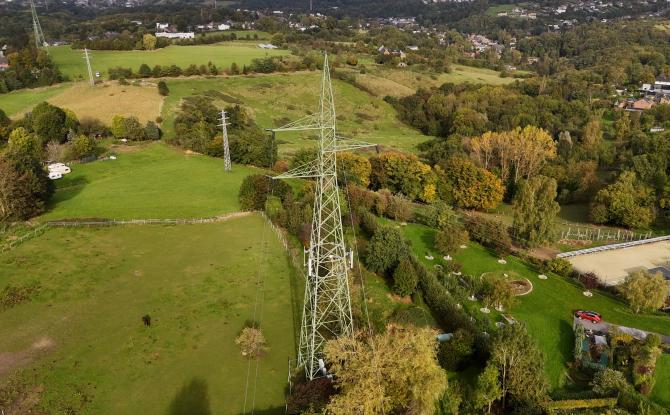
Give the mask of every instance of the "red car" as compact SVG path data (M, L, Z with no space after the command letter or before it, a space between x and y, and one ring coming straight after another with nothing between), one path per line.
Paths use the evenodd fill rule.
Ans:
M599 323L602 321L602 317L599 313L592 311L587 311L579 310L575 312L575 317L579 318L580 319L587 320L591 321L595 323Z

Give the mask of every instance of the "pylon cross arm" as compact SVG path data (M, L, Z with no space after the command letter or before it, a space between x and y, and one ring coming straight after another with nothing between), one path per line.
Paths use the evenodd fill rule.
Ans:
M273 179L280 179L303 178L314 178L320 176L318 159L310 162L303 165L297 167L277 176L272 176Z
M275 132L296 131L317 130L323 129L319 121L319 118L317 114L312 114L278 128L269 130Z

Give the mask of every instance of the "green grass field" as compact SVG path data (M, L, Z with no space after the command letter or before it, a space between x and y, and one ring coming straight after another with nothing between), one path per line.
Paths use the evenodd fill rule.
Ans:
M670 354L665 354L660 356L657 361L656 374L657 372L656 383L651 396L656 402L670 408Z
M11 117L29 110L37 104L58 95L74 85L68 83L54 86L34 89L24 89L5 94L0 94L0 107L7 115Z
M509 313L526 324L530 332L536 339L545 356L546 371L553 388L560 388L566 384L566 365L573 359L572 354L573 345L572 314L576 309L588 309L600 312L606 321L668 335L670 334L670 317L666 314L634 315L626 304L611 295L595 292L593 297L587 298L582 294L583 289L572 280L554 275L550 275L548 280L539 280L537 271L528 264L513 256L506 257L507 265L499 264L497 256L476 243L470 243L467 248L452 255L455 260L463 264L463 272L469 275L478 276L486 272L495 272L506 273L517 278L528 278L534 286L532 293L518 298L519 302ZM411 243L413 251L427 265L431 267L443 261L434 248L434 239L435 231L422 225L410 224L401 228L405 236ZM429 252L435 256L437 260L429 261L423 257ZM659 374L668 374L667 370L661 369ZM498 313L492 310L491 316L495 317Z
M282 246L261 216L253 215L218 224L165 226L132 226L98 229L54 229L0 257L0 286L38 283L40 288L32 300L0 312L0 381L14 371L21 386L45 413L110 414L243 414L248 364L234 341L245 321L253 318L258 274L264 278L264 305L257 315L270 348L258 366L257 384L254 380L256 364L252 363L246 414L251 411L255 385L256 413L283 414L288 358L295 356L296 279ZM152 317L151 327L144 327L141 319L146 313ZM27 406L9 413L28 413ZM261 249L264 240L268 250Z
M302 117L316 110L319 98L320 72L308 73L279 74L268 76L201 79L168 80L168 86L171 91L163 106L164 132L168 137L174 134L173 121L182 98L191 95L213 90L226 94L229 98L216 104L221 106L241 103L261 128L277 127ZM344 136L364 140L389 147L410 151L416 151L416 146L429 138L410 128L397 119L395 110L386 102L342 81L333 80L335 95L339 133ZM284 154L292 152L301 147L314 146L314 142L308 135L290 134L281 134L276 137L284 143L280 147L280 152Z
M264 50L250 44L227 43L223 44L188 46L171 46L153 51L108 51L96 50L91 52L92 58L91 62L93 70L101 72L105 77L109 68L120 66L129 67L136 71L143 62L152 67L156 65L175 65L185 68L192 64L201 65L210 62L223 69L228 68L234 62L240 66L250 64L253 59L268 56L275 56L288 55L289 51L277 50ZM73 79L87 77L86 63L82 56L82 51L74 50L69 46L58 46L49 49L51 57L63 73Z
M77 164L72 167L72 172L57 182L57 190L45 214L39 220L51 220L67 218L100 218L123 219L177 218L209 217L239 210L238 197L239 186L245 176L257 170L244 166L234 165L231 173L224 172L223 160L197 155L188 155L183 152L160 143L154 143L141 147L128 147L123 151L117 151L117 160L98 161L88 164Z

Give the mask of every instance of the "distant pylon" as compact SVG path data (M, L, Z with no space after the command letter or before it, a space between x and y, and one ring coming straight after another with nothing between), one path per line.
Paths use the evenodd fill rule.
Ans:
M226 114L225 110L221 110L221 124L218 125L222 127L223 140L224 158L224 168L226 172L230 172L232 169L229 146L228 136L227 129L227 121Z
M325 375L324 357L322 350L325 343L330 339L353 335L353 325L350 294L348 282L348 270L353 264L352 252L346 249L344 239L337 176L336 156L337 152L375 146L371 144L351 140L344 144L337 143L344 139L336 134L336 112L327 54L324 58L324 66L321 84L321 96L318 112L280 128L272 130L274 133L284 131L314 131L319 133L318 159L275 177L275 179L292 178L314 178L316 187L307 268L307 278L305 290L298 359L298 365L304 368L308 380Z
M84 50L84 57L82 57L86 60L88 73L90 85L92 87L96 86L95 85L95 81L93 75L93 73L90 61L90 56L88 51L86 47Z
M48 46L43 33L38 17L35 5L34 0L30 0L30 4L32 16L33 24L33 29L36 47L39 48Z

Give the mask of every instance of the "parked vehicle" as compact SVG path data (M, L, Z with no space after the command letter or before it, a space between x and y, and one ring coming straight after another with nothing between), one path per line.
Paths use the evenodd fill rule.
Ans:
M60 179L64 176L61 173L57 172L49 172L48 176L50 178L48 179L55 180Z
M598 313L594 311L587 311L579 310L575 312L575 317L576 317L583 320L587 320L591 321L595 323L600 323L602 320L602 316Z

